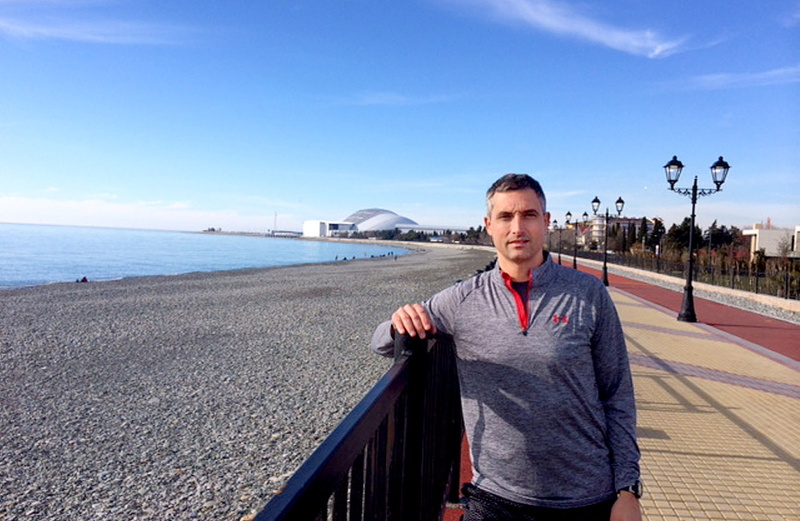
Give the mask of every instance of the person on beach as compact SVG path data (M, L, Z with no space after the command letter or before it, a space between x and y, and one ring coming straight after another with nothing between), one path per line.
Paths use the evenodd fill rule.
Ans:
M555 264L543 247L550 219L541 185L527 174L509 174L498 179L487 192L487 215L483 221L498 253L495 267L440 292L424 302L402 306L373 335L371 349L386 356L392 355L394 334L415 336L450 335L455 345L464 419L471 455L473 481L463 488L468 501L464 521L492 520L641 521L639 454L635 431L636 415L631 371L619 318L605 286L593 276Z

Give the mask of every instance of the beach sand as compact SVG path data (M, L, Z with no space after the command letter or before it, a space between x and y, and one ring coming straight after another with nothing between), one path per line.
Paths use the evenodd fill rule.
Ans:
M259 510L388 368L391 362L369 352L368 345L374 327L402 303L419 301L484 267L494 255L486 250L430 247L414 255L303 266L131 279L85 284L62 284L0 291L0 519L210 519L235 520Z

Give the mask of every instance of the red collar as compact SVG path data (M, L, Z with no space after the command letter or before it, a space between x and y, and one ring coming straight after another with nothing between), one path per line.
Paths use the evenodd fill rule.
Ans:
M528 304L530 297L530 293L533 283L532 270L529 274L529 277L527 282L528 288L528 298L523 301L523 299L520 295L513 287L513 279L506 273L501 270L501 274L506 287L512 294L514 298L520 325L523 331L526 332L528 328L529 318Z

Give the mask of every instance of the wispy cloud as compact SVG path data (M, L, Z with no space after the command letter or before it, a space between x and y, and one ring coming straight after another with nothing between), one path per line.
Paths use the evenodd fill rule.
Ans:
M59 40L85 43L106 44L171 45L186 42L191 35L192 30L183 26L145 21L133 21L102 14L106 2L81 0L0 0L0 7L5 7L0 15L0 37L24 41L45 40Z
M664 57L680 51L688 38L666 39L653 30L647 29L637 30L618 27L596 20L579 12L578 8L564 1L558 2L551 0L449 0L461 4L472 4L480 8L487 9L500 19L523 23L540 30L559 35L581 39L630 54L652 58Z
M186 28L158 24L116 21L112 20L91 21L61 20L57 21L35 22L4 18L0 18L0 35L21 40L63 40L86 43L109 44L168 45L178 44L186 41L190 33Z
M757 87L791 84L800 82L800 65L796 65L762 72L746 73L720 73L697 76L675 84L683 88L691 90L717 90L734 88Z
M790 28L797 27L800 23L800 3L796 4L792 12L791 10L782 21L782 24L786 27Z
M573 190L571 191L548 191L547 196L548 200L561 200L568 199L579 196L586 195L586 190Z

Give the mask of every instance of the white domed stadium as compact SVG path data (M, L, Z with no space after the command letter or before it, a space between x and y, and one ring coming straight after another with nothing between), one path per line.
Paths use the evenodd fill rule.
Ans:
M388 210L375 208L359 210L343 220L352 223L356 226L358 232L391 230L398 228L410 226L418 226L417 222Z
M310 237L330 237L346 235L353 232L370 232L399 229L408 230L420 226L415 221L388 210L376 208L361 209L340 221L325 221L317 220L305 221L303 225L303 236Z

